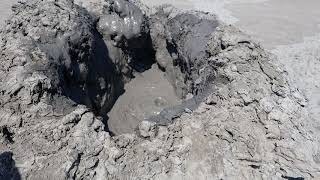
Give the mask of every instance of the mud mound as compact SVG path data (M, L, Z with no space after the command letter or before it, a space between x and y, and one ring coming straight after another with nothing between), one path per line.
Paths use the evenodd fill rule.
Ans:
M311 179L320 176L320 164L319 132L317 124L310 119L304 107L304 100L298 92L289 86L283 72L271 63L271 56L248 37L232 26L226 26L216 20L214 16L198 12L180 12L170 7L163 7L147 13L139 9L139 3L120 0L101 1L98 7L88 3L81 7L68 0L31 0L21 2L14 6L14 15L7 23L0 35L1 60L0 69L0 100L1 119L0 124L0 177L19 179L274 179ZM140 123L134 133L110 136L106 115L110 110L123 89L124 84L132 79L134 74L149 68L155 62L168 77L180 98L187 98L179 105L164 109L160 114Z

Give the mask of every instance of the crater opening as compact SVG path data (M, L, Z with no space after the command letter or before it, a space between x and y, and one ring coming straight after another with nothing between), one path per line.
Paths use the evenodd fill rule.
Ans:
M169 15L165 12L161 10L152 17L149 17L146 29L139 37L128 40L126 35L115 35L111 32L105 26L110 19L106 18L101 18L97 26L111 52L118 48L130 56L121 58L114 63L118 72L122 78L122 93L117 96L111 108L106 112L105 117L108 126L108 130L115 135L126 133L132 133L141 121L146 120L155 122L159 124L166 125L170 123L184 112L190 112L194 110L212 90L211 83L214 79L214 70L207 62L209 58L205 49L212 32L214 32L218 25L218 21L201 18L193 14L187 13L178 15L170 19L164 20ZM157 21L160 19L164 21Z
M149 30L148 32L130 40L123 38L120 43L115 41L115 35L109 36L104 34L98 36L102 36L103 42L98 43L97 46L105 45L103 52L107 52L111 62L115 66L113 71L115 78L113 85L115 90L113 102L110 105L105 111L97 110L104 119L107 126L107 130L113 135L117 135L127 133L132 133L141 121L150 119L152 117L158 116L164 109L176 106L183 102L183 98L178 96L176 92L176 88L171 84L172 79L166 71L166 69L161 68L157 62L156 57L157 49L153 48L155 47ZM116 55L115 51L124 55ZM96 57L100 55L95 55Z
M83 24L76 32L53 44L49 42L41 44L40 49L48 54L49 59L54 62L53 72L46 73L57 78L56 69L58 76L56 87L62 87L61 92L76 104L84 104L97 115L102 117L106 126L106 130L115 135L133 132L141 121L146 120L163 125L167 125L171 123L184 112L192 112L212 90L212 83L215 78L215 68L209 62L210 55L206 51L207 42L220 23L208 14L197 15L198 12L188 12L173 14L165 7L161 7L153 14L147 16L136 6L128 1L114 1L105 6L102 14L95 18L94 23Z

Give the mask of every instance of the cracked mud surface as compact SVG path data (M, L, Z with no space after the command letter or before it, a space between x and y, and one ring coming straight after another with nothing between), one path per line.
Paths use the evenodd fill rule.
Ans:
M285 72L274 63L275 59L258 44L236 28L218 21L214 15L191 11L181 11L167 6L153 11L135 1L136 6L142 9L144 15L141 23L149 26L137 28L132 37L120 30L112 31L97 24L100 16L112 15L129 23L138 21L141 17L121 12L136 12L124 8L120 11L112 6L116 4L127 4L129 8L134 6L131 2L120 0L103 1L93 5L88 2L83 4L85 9L67 0L46 1L31 0L17 4L14 9L14 16L9 20L0 34L1 61L0 68L0 116L0 178L11 177L17 179L269 179L316 179L320 174L320 165L319 128L317 122L311 118L306 107L306 101L299 91L290 84ZM108 130L108 123L104 116L113 106L125 84L133 82L132 75L140 64L149 65L155 62L164 72L178 97L185 97L191 93L193 97L172 108L164 109L160 114L140 123L133 133L111 136ZM195 40L201 40L196 48L189 43ZM152 62L146 61L149 56L154 57Z

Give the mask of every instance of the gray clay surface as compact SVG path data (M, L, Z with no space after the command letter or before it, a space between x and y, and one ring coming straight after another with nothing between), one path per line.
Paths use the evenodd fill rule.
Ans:
M180 11L168 6L148 11L145 6L136 1L102 1L95 6L87 2L79 6L68 0L29 0L20 2L13 7L13 15L6 23L0 34L0 179L30 179L34 180L55 179L221 179L317 179L320 175L319 124L309 115L304 98L297 89L291 86L284 71L273 63L275 59L248 36L233 26L224 24L210 14L191 11ZM152 65L163 71L177 96L186 100L176 106L166 108L158 115L139 123L132 133L114 135L108 129L107 115L124 89L125 84L134 81L132 75L139 73L147 73ZM101 26L99 18L114 15L121 20L110 36L109 26ZM130 36L127 30L135 27L120 24L128 17L133 22L142 22L139 13L144 13L142 26ZM155 104L162 105L163 101L158 99Z

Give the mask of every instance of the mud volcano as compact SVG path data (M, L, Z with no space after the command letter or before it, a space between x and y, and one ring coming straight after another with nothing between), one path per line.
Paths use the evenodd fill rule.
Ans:
M206 46L210 34L214 32L218 24L217 20L212 16L200 18L193 14L180 14L171 18L167 18L170 12L165 12L166 8L160 8L158 13L148 19L139 8L132 4L128 5L121 1L116 1L111 7L108 15L102 15L98 23L99 32L103 34L106 44L110 44L111 48L118 49L115 51L122 51L125 56L121 57L113 57L120 63L114 63L119 70L124 83L119 87L124 87L123 92L115 102L115 105L111 109L106 118L108 122L109 131L118 134L132 132L142 120L155 121L160 124L172 123L173 119L177 118L185 111L193 111L203 99L211 89L207 84L214 76L213 72L205 72L207 54L204 50ZM132 22L124 22L129 18ZM118 12L124 9L128 12ZM167 11L173 10L168 8Z
M22 59L13 60L20 66L13 66L24 75L17 81L23 81L30 75L45 78L35 84L29 85L32 89L31 103L40 103L42 97L54 104L61 104L57 108L63 112L69 112L73 110L75 105L85 105L98 116L102 118L107 130L113 134L132 133L139 123L144 120L152 121L164 125L170 123L184 112L194 110L211 89L208 85L214 79L214 72L207 65L208 54L205 50L208 39L219 25L214 16L201 13L180 13L170 17L174 9L170 7L159 8L155 14L149 16L134 3L122 0L104 1L89 12L85 9L67 1L50 3L54 8L50 10L49 5L40 9L32 2L22 2L12 8L16 15L8 22L9 26L4 31L4 36L17 38L13 41L5 40L4 43L20 43L26 47L20 50L27 55ZM65 5L73 7L74 13L61 13L60 7ZM24 86L19 84L15 93L21 94ZM4 57L9 59L15 54L8 51L8 55ZM60 18L53 18L54 14ZM15 83L13 80L6 83Z
M171 123L173 119L180 116L183 112L194 110L206 95L204 91L210 91L210 87L205 87L210 80L214 76L213 72L205 72L205 67L207 56L205 50L208 39L211 33L213 33L219 24L215 17L203 14L203 17L196 16L196 14L189 13L177 14L175 17L167 18L174 8L166 7L159 8L158 12L149 17L139 7L132 3L125 1L107 1L99 13L92 13L96 23L97 30L99 34L94 47L96 52L92 60L101 59L100 62L108 62L105 65L101 64L101 73L103 66L110 66L108 77L113 80L102 83L109 84L110 88L108 92L109 100L104 99L92 100L99 103L85 104L96 109L97 114L103 117L108 126L108 130L114 134L131 133L142 120L155 121L160 124L164 124ZM109 102L105 105L101 105L101 103ZM96 64L92 69L100 65Z
M200 12L181 12L169 6L152 9L147 8L137 1L115 0L86 1L80 6L69 0L23 0L13 7L13 15L6 23L0 34L0 179L62 179L241 179L313 179L320 176L320 165L319 128L318 123L310 118L305 108L305 102L299 91L289 85L283 71L272 63L272 57L250 38L234 27L219 22L214 15Z

